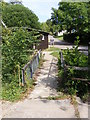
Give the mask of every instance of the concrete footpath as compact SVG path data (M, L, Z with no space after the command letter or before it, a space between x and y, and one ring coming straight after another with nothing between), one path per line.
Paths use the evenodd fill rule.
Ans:
M50 55L50 52L44 52L45 54L44 59L45 57L45 61L43 65L39 70L39 74L38 74L35 88L32 92L25 100L17 102L18 103L9 103L5 102L1 105L3 105L3 112L2 117L5 118L76 118L75 114L75 110L73 105L71 103L70 99L58 100L48 100L44 98L51 96L55 96L58 95L58 94L56 90L57 86L57 76L56 78L57 72L57 59ZM80 107L79 105L79 110L81 114L80 115L81 118L88 118L88 108L87 104L86 106L81 105ZM84 110L81 112L82 108Z

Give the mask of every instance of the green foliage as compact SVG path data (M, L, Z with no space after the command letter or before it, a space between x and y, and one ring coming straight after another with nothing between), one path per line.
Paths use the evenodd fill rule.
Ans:
M50 54L57 58L59 58L59 52L55 51Z
M68 99L70 97L68 95L62 94L61 95L55 96L50 96L46 99L51 100L57 100Z
M21 88L18 83L17 80L19 78L15 79L14 76L10 76L12 77L12 82L10 82L10 84L2 82L3 83L2 86L2 98L6 100L12 101L20 99L20 95L22 91L24 88Z
M55 36L54 38L56 38L61 41L63 40L63 35L59 36Z
M57 33L60 29L59 25L54 25L50 19L49 19L45 22L41 23L41 28L42 30L50 33L51 34L52 34L56 35Z
M47 49L47 51L51 51L51 55L52 55L57 58L59 58L59 51L60 49L59 48L51 47Z
M44 23L41 23L41 29L44 31L49 32L49 27L46 22L42 22Z
M48 51L59 51L60 49L61 48L51 47L46 50Z
M54 32L52 22L49 18L46 22L46 23L48 27L49 32L52 34Z
M19 100L24 97L25 94L28 90L29 89L31 88L32 90L33 86L33 82L35 81L31 80L28 80L26 85L23 87L18 85L18 82L16 82L18 78L17 79L13 78L11 83L9 84L7 83L3 83L2 86L2 97L5 101L6 100L13 102Z
M75 70L71 67L66 70L66 73L64 70L61 66L61 61L59 57L58 62L58 66L59 72L58 70L58 75L61 80L61 86L59 87L63 88L64 92L67 92L72 95L74 94L75 96L76 94L80 97L83 98L83 96L87 96L88 90L88 85L87 83L80 80L72 80L72 78L79 78L88 79L88 72L86 71ZM71 49L63 50L63 53L66 65L73 66L83 67L87 67L88 65L88 57L82 53L79 52L78 48L79 40L75 41L75 47L74 45L73 49ZM78 36L77 39L79 39Z
M58 6L59 5L58 9L52 8L52 12L53 10L51 18L54 25L57 25L55 26L59 25L59 30L68 30L66 31L71 33L71 29L72 31L73 29L78 32L82 32L83 31L88 32L88 26L87 28L88 24L88 15L89 5L87 1L87 3L83 2L77 2L79 3L75 2L59 2Z
M25 63L27 63L28 54L27 50L31 50L32 49L32 45L34 41L34 39L31 34L32 33L29 33L26 31L22 29L18 29L20 30L14 32L6 30L3 30L3 35L2 40L3 44L2 49L3 60L2 65L3 66L2 69L2 74L5 81L9 81L7 80L11 81L13 79L9 77L12 75L10 74L16 74L17 72L17 65L21 66L19 67L22 68Z
M40 28L40 23L38 21L38 17L30 10L22 5L16 4L17 5L7 4L3 2L2 3L2 18L4 22L7 26L8 27L17 27L15 26L20 27L27 27L36 28Z
M41 51L39 62L38 68L41 68L43 66L43 62L45 62L45 58L43 57L46 55L42 54L42 53Z
M45 22L41 23L41 28L42 30L50 33L51 34L57 35L57 32L60 31L60 26L58 25L54 25L50 19L49 19Z
M66 64L70 65L71 66L76 66L83 67L88 66L88 55L87 57L84 53L80 53L78 49L79 40L75 41L75 43L76 47L75 45L71 51L71 49L63 50L63 54L66 54L64 55Z
M79 32L81 33L75 32L73 33L64 33L63 36L64 41L72 43L74 43L75 40L77 40L76 37L77 36L81 37L79 38L80 42L79 44L84 45L86 45L87 47L89 40L89 33L90 35L89 31L88 33L84 32Z
M3 88L2 95L3 99L10 100L14 100L19 99L21 95L20 94L26 91L28 86L26 85L24 88L20 87L21 81L21 71L23 66L29 61L31 60L29 59L33 52L33 43L36 43L38 40L34 36L35 32L34 31L30 32L29 32L26 30L21 28L14 30L13 30L12 31L7 29L8 30L4 29L3 28L2 39L2 59L3 57L2 66L2 76L3 76L2 80ZM33 84L31 83L30 83L31 85ZM29 79L28 81L30 81Z

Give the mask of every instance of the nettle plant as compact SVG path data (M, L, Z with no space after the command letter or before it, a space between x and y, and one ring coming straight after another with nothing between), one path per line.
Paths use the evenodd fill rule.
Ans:
M58 72L59 77L63 78L62 79L62 85L65 91L72 95L75 94L79 95L81 97L88 92L88 87L87 83L80 80L73 80L70 78L81 78L88 79L88 72L86 71L81 71L77 70L79 71L73 69L72 66L83 67L87 67L88 65L88 56L87 56L83 53L79 52L78 48L79 46L79 37L77 37L77 41L75 41L75 47L74 45L73 49L71 49L63 50L63 55L65 60L65 64L71 66L71 67L67 69L66 73L66 77L63 76L65 76L64 71L65 70L61 67L60 66L61 62L60 64L60 57L58 61L59 70L59 74Z

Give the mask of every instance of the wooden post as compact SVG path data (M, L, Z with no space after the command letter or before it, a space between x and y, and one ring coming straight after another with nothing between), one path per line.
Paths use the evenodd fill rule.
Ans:
M63 68L64 72L64 81L65 81L67 77L66 76L66 67L63 55L62 51L60 51L61 63L61 67Z
M65 64L62 51L60 52L61 60L61 67L63 67L64 69Z
M63 66L63 62L62 51L61 53L61 67L65 67Z

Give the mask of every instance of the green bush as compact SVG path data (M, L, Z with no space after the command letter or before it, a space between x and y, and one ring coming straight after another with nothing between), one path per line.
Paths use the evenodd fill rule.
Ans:
M88 79L88 71L79 71L75 70L71 67L66 70L66 73L64 70L61 66L60 57L58 60L58 70L59 68L58 75L61 80L62 78L61 83L63 85L59 86L62 87L64 91L72 95L75 94L73 95L77 94L78 95L82 98L84 97L82 96L88 96L85 94L88 94L88 86L87 82L86 82L79 80L72 80L72 78L79 78ZM76 46L71 49L63 50L63 53L66 65L73 66L83 67L87 67L88 65L88 57L82 53L81 54L78 50L78 45L79 41L77 40L75 44Z
M26 91L27 91L28 86L28 82L24 87L20 87L21 83L22 77L21 71L24 65L29 61L30 61L30 56L31 56L33 52L32 53L33 49L32 46L37 40L35 36L34 38L34 34L32 30L32 32L28 32L28 31L21 28L17 29L19 30L12 31L7 29L8 30L3 29L2 38L2 59L3 57L2 64L2 77L3 75L2 80L2 98L4 99L13 101L18 99L20 98L22 93ZM31 87L32 86L32 82L29 80L27 81L30 81L30 86L28 87Z
M77 33L64 33L63 36L64 41L72 43L76 42L74 41L77 40L77 36L81 37L80 38L80 43L78 44L83 44L88 45L89 41L89 35L90 33L82 32L84 33L79 33L75 32Z

